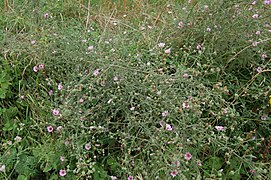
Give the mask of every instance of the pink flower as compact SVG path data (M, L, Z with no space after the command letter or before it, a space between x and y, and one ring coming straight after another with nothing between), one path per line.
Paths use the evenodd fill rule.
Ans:
M34 72L38 72L38 67L36 66L34 66L33 69Z
M135 109L134 105L133 107L130 108L131 111L134 111Z
M192 157L191 153L187 152L186 152L184 156L184 160L185 159L189 161Z
M267 5L271 4L271 0L265 0L264 3L266 5Z
M0 172L4 172L5 170L5 165L3 163L0 167Z
M53 94L53 90L50 90L48 94L51 96Z
M80 98L79 102L82 103L84 102L84 99L82 98Z
M61 83L59 83L58 86L58 90L62 90L63 87Z
M188 78L189 77L188 73L184 73L183 76L183 78Z
M126 179L129 180L133 180L133 176L130 176Z
M58 132L61 132L63 127L62 126L58 126L57 129Z
M171 52L171 48L167 49L165 51L166 54L170 54Z
M168 111L164 111L163 113L162 111L162 116L165 117L168 115Z
M60 156L60 161L64 162L65 161L65 157L64 156Z
M66 170L60 170L59 173L59 175L63 177L64 176L66 175Z
M59 115L60 111L59 113L59 110L55 109L52 111L52 114L56 116Z
M212 29L208 27L206 30L208 31L206 32L210 32L211 30Z
M254 19L259 17L259 15L258 14L254 14L252 17L253 19L254 17Z
M178 172L175 170L170 173L172 177L173 177L177 176Z
M158 46L159 48L163 48L165 45L165 43L159 43Z
M202 45L200 44L198 44L196 48L199 50L203 49L202 48Z
M262 54L262 56L260 56L264 59L268 57L267 56L266 54Z
M99 72L99 69L95 69L97 70L94 70L93 74L95 77L98 76Z
M47 129L48 132L53 132L53 130L54 130L52 126L48 126Z
M32 40L31 43L33 45L37 42L34 40Z
M258 35L262 32L258 31L255 31L257 32L254 34Z
M90 150L91 148L91 146L88 142L86 145L85 143L85 148L86 150Z
M131 164L134 168L134 160L133 161L132 159Z
M111 180L116 180L118 178L115 176L110 176Z
M227 129L225 127L221 126L215 126L216 130L219 131L225 131Z
M45 12L44 17L46 20L49 16L49 14L47 13L46 14Z
M262 72L262 68L260 67L258 67L257 70L258 73L261 73Z
M116 75L113 79L114 81L118 81L118 77Z
M166 130L171 131L172 131L172 126L170 124L166 124Z
M44 69L44 65L43 64L39 64L39 66L38 66L40 70L43 70Z
M181 28L183 27L183 22L181 20L178 24L178 27Z
M91 49L92 51L94 47L92 46L90 46L86 49L90 51Z
M188 102L183 102L182 105L183 109L189 109L189 105Z
M19 136L17 136L13 139L17 142L21 142L22 140L23 139Z
M250 4L255 5L256 3L256 1L254 1Z
M198 166L202 166L201 162L199 160L197 163Z

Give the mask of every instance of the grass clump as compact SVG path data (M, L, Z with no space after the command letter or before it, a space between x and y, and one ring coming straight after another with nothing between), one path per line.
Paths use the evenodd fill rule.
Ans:
M163 2L149 1L121 2L94 1L60 2L47 1L38 3L17 3L15 7L2 5L4 14L0 22L5 28L0 33L1 40L0 73L0 120L1 124L0 165L0 177L4 179L148 179L220 179L269 179L270 160L270 106L269 102L270 88L270 20L266 18L270 13L267 9L270 5L267 1L259 2L181 1Z

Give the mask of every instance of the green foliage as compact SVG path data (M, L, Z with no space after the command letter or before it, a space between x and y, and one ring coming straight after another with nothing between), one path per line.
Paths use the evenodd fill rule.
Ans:
M270 179L270 108L269 101L271 77L270 70L270 24L268 6L258 2L254 5L244 1L193 1L189 3L185 1L130 1L126 4L122 1L42 1L16 2L14 9L10 3L0 20L0 25L4 27L0 32L0 129L0 179L109 179L115 176L120 180L132 176L136 179L209 179ZM255 17L256 12L261 18Z

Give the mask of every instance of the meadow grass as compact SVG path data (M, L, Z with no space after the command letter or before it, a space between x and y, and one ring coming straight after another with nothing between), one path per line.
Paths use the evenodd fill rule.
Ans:
M270 148L271 143L270 128L270 89L271 75L270 71L271 39L270 1L214 1L202 0L186 1L182 0L170 1L159 0L111 1L102 0L28 1L5 1L1 2L0 31L0 120L1 124L0 161L0 179L129 179L271 179Z

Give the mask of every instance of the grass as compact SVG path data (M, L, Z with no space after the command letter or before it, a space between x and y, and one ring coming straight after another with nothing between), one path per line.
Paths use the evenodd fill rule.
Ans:
M0 120L1 124L0 163L0 179L192 179L270 179L270 106L269 102L270 90L270 38L269 1L248 2L244 1L162 1L93 1L17 1L0 2L1 11L0 24L4 28L0 30L1 47L0 52Z

